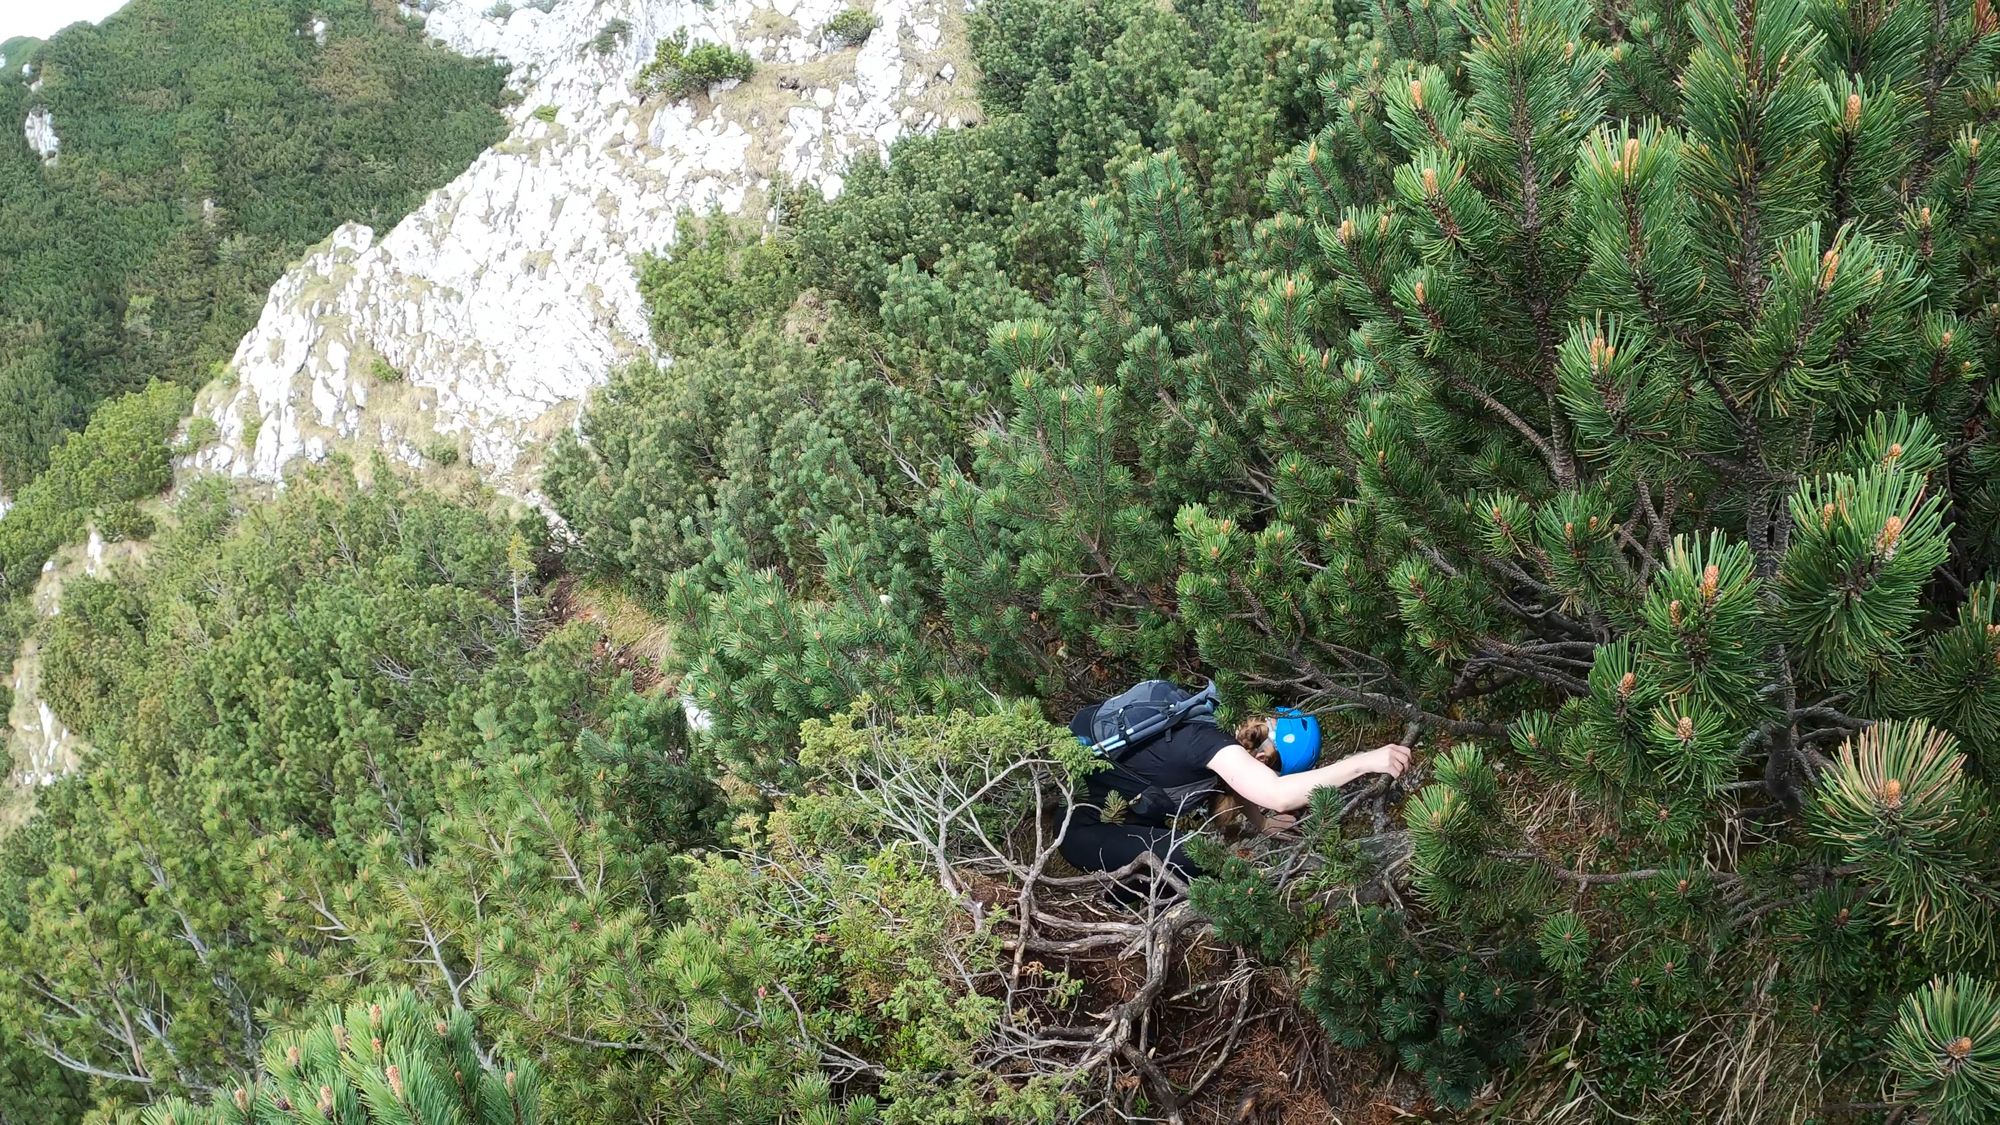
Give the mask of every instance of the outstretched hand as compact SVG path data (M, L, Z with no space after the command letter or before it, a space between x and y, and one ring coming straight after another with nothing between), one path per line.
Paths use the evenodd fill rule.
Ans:
M1384 774L1392 778L1400 776L1409 766L1413 752L1410 747L1395 742L1353 756L1356 763L1365 772Z

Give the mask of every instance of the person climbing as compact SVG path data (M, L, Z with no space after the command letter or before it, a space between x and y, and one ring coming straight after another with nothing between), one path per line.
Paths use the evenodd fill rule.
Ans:
M1184 878L1200 873L1178 844L1173 818L1206 811L1219 794L1237 797L1248 809L1290 813L1305 807L1316 789L1340 786L1372 772L1397 777L1408 767L1412 751L1394 742L1316 767L1321 735L1316 717L1287 708L1225 730L1214 719L1215 685L1191 694L1168 682L1155 679L1076 713L1070 731L1110 764L1090 775L1060 847L1064 858L1081 871L1121 871L1150 850ZM1108 821L1103 814L1116 796L1124 815Z

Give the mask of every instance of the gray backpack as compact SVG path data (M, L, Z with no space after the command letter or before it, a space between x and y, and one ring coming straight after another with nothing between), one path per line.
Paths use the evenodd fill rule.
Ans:
M1125 764L1137 750L1156 736L1191 722L1214 726L1218 696L1212 681L1202 691L1191 693L1166 679L1143 681L1099 705L1094 711L1087 710L1072 718L1071 731L1096 754L1112 763L1112 767L1097 777L1130 797L1134 814L1146 818L1166 818L1201 809L1222 788L1217 780L1207 779L1166 789L1133 772Z

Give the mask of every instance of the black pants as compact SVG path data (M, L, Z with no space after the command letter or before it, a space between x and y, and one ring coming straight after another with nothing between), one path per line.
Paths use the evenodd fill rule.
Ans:
M1180 847L1173 845L1173 830L1164 826L1106 823L1093 819L1088 821L1073 820L1060 847L1066 860L1082 871L1117 871L1129 865L1143 853L1150 851L1164 859L1171 870L1185 881L1202 873ZM1127 890L1143 890L1151 877L1148 871L1127 876L1124 882Z

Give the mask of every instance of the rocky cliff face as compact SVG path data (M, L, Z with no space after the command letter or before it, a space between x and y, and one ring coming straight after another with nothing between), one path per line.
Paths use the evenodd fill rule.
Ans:
M57 163L60 148L60 139L55 130L53 116L46 107L37 107L29 112L24 123L24 136L30 148L48 164Z
M338 448L380 448L415 467L463 460L502 490L532 500L546 439L573 422L581 399L618 365L652 354L634 259L671 244L676 216L686 210L762 215L779 178L836 193L849 160L874 159L903 133L955 126L973 110L962 51L963 0L873 0L878 29L858 48L823 41L819 31L849 0L554 0L497 16L487 0L437 0L423 15L432 34L457 51L509 60L522 97L511 134L386 235L355 224L340 229L275 285L257 327L239 345L229 378L207 391L196 411L214 421L220 438L189 460L200 468L271 481ZM680 102L636 95L631 80L662 40L684 28L692 39L728 43L760 61L756 75Z

